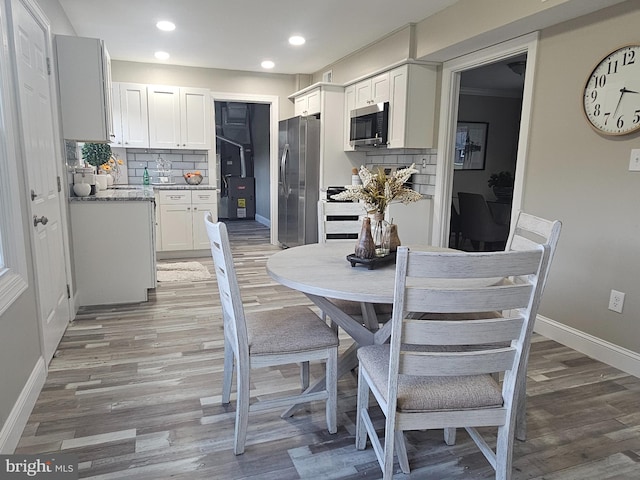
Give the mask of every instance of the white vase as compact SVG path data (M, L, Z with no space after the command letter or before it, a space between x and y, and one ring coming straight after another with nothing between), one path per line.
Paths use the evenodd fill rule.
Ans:
M107 176L102 174L98 174L100 175L96 175L96 189L101 191L107 189Z
M79 197L85 197L89 195L91 191L91 185L87 183L77 183L73 185L73 190L75 195Z

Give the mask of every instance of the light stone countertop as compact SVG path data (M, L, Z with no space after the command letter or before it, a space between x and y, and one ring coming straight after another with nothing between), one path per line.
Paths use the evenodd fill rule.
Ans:
M82 201L80 202L113 201L155 201L153 190L133 187L121 188L114 189L110 188L106 190L99 191L94 195L82 197L73 196L69 198L70 201L75 202Z

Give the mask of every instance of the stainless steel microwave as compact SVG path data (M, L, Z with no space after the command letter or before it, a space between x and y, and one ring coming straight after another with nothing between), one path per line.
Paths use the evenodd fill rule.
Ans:
M355 146L386 146L387 142L388 130L389 102L384 102L353 110L350 113L350 145Z

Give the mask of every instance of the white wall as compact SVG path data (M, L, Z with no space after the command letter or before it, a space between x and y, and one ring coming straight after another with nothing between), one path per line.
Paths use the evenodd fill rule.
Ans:
M640 22L640 1L633 0L586 17L544 30L539 43L534 90L532 127L524 193L524 209L535 214L563 220L563 228L541 310L542 314L569 326L633 351L640 352L640 284L638 280L640 269L640 222L638 212L640 201L640 172L628 172L630 149L640 147L640 133L618 137L602 136L590 128L582 112L582 95L584 84L594 65L609 52L625 44L638 43L638 26ZM606 310L611 288L627 293L623 313L619 314Z

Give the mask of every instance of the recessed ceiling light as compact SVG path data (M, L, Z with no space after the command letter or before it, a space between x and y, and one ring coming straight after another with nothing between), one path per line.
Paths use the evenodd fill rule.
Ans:
M156 23L156 27L161 30L166 31L172 31L176 28L175 24L169 21L159 21Z
M295 35L296 36L291 36L289 39L289 43L292 45L297 45L295 46L303 45L306 41L304 37Z
M166 60L170 57L169 53L162 51L158 51L153 55L159 60Z
M274 62L269 60L266 60L261 63L262 68L269 69L270 69L274 68L275 64Z

